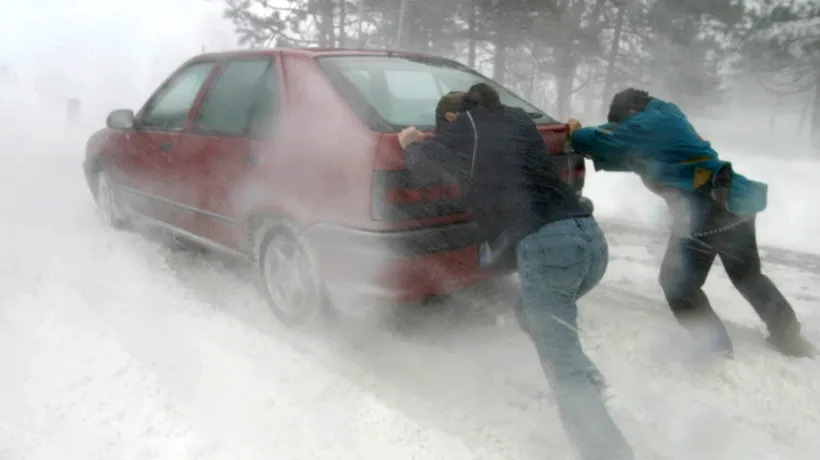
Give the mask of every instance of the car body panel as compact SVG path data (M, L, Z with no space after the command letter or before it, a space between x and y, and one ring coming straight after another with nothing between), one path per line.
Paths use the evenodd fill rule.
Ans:
M364 50L278 49L205 54L186 61L157 90L135 116L138 120L155 97L186 67L203 62L216 63L197 95L184 128L173 132L141 129L117 130L106 128L92 135L88 142L85 169L91 188L96 168L104 167L110 171L129 211L178 233L215 248L251 256L247 227L252 218L284 218L300 229L314 251L323 278L330 284L362 284L372 286L381 296L408 303L429 295L443 294L495 275L478 269L476 228L465 213L394 222L373 220L372 201L374 170L404 169L402 155L378 155L386 143L398 146L395 133L374 132L363 124L315 60L318 55L385 55L386 51ZM205 97L227 61L255 57L273 57L278 94L278 114L266 139L220 136L196 131L195 122ZM548 147L563 168L568 182L583 176L583 159L578 167L578 156L564 154L567 126L562 124L543 124L538 126Z

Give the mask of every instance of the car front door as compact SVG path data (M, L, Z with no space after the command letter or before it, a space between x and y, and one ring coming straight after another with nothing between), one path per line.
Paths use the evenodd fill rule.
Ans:
M173 198L175 161L175 155L184 149L186 132L190 128L193 109L204 86L215 67L215 62L195 62L183 66L161 85L135 117L134 129L127 134L119 163L129 170L127 174L132 180L122 184L124 204L143 217L177 227L184 224L184 215Z
M271 138L272 127L278 108L278 69L275 57L263 56L234 58L223 63L219 73L196 111L190 141L184 149L185 187L179 190L178 200L194 209L188 230L220 247L236 250L240 249L243 236L244 206L240 197L240 191L245 179L260 159L262 148L271 146L266 141Z

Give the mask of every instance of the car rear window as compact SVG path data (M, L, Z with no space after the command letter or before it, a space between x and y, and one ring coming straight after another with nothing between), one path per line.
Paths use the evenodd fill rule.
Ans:
M495 82L463 65L446 59L429 57L385 56L327 56L317 58L318 62L353 108L368 125L388 125L395 130L406 126L431 127L435 125L435 107L441 97L451 91L465 91L475 83L487 83L498 91L503 105L525 109L538 124L552 124L558 122L536 107ZM372 112L377 112L379 121L375 120Z

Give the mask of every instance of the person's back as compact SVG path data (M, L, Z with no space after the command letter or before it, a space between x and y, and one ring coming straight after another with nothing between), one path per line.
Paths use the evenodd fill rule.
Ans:
M470 164L463 166L471 171L469 203L474 211L474 217L487 234L489 240L493 240L506 230L512 242L549 223L573 217L586 217L591 214L580 202L573 190L561 180L556 167L550 157L544 141L531 117L522 109L503 106L491 108L480 106L468 111L464 118L468 117L474 125L475 156L470 158Z
M596 170L636 172L648 188L665 199L677 221L682 227L675 229L681 232L700 232L721 205L739 216L750 216L766 209L767 185L749 179L732 171L731 164L720 159L710 142L701 137L677 105L639 92L625 92L615 96L610 111L609 123L595 129L585 129L574 133L572 141L576 150L591 154ZM718 202L713 198L719 179L725 177L732 182L726 188L727 195ZM638 100L618 100L622 96Z

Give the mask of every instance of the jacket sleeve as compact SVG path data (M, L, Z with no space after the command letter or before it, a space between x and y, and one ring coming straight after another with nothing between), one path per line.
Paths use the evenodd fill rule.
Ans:
M571 143L574 150L590 156L593 161L596 170L621 171L631 171L630 163L635 159L646 155L642 148L645 142L647 130L644 125L644 114L639 114L620 124L610 123L598 126L581 128L573 133Z
M465 165L469 166L472 160L473 138L473 129L465 115L460 116L444 130L433 137L422 141L415 142L407 146L405 150L405 161L408 169L414 169L426 166L436 166L469 174L469 170L461 171Z

